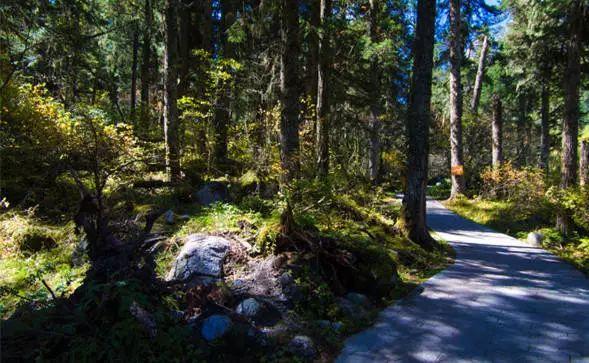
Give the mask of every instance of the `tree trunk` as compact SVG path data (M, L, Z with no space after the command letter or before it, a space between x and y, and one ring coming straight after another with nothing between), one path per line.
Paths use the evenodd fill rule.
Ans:
M178 56L178 35L177 14L178 0L166 0L165 7L165 47L164 70L165 85L164 100L164 126L166 170L171 182L175 183L180 180L179 150L178 139L178 119L177 104Z
M476 115L478 113L478 109L482 87L485 66L485 62L488 50L488 39L486 35L484 35L483 40L477 71L475 81L472 100L471 101L471 109L472 113Z
M540 150L539 167L546 172L548 171L549 153L550 146L549 131L549 114L550 100L548 81L545 81L542 87L541 102L541 131Z
M141 81L141 106L140 124L141 131L145 131L149 124L149 99L150 77L151 47L151 30L153 14L151 0L145 0L144 11L144 15L145 27L143 31L142 58L140 73Z
M299 99L298 59L299 53L298 34L299 30L298 7L298 0L282 0L281 13L281 81L280 79L281 99L280 134L281 156L281 165L283 170L282 181L283 185L287 184L292 180L297 177L300 167L299 152Z
M496 93L493 97L493 107L492 130L492 164L494 168L498 168L504 161L503 156L503 139L502 130L503 126L502 103L500 98Z
M589 140L582 140L580 150L580 156L579 179L579 183L581 186L585 186L589 185Z
M580 0L572 1L569 11L569 30L567 46L567 64L564 74L564 112L562 134L561 177L560 187L564 190L575 186L577 177L578 155L577 156L578 139L579 117L579 91L581 71L580 62L580 46L582 29L583 13L580 4ZM570 234L572 226L572 222L569 214L565 211L561 211L557 217L557 227L564 236Z
M221 92L217 99L215 107L215 115L213 124L215 131L215 138L213 154L214 164L218 170L224 171L226 165L228 145L228 130L231 114L230 110L231 108L231 92L230 81L223 84ZM235 20L235 5L233 0L225 0L221 2L222 10L221 18L220 39L222 58L230 58L234 57L232 44L227 41L227 32Z
M426 224L426 189L428 165L429 143L429 127L431 116L430 108L433 60L434 33L436 6L436 0L419 0L417 4L417 23L413 49L413 69L410 90L407 121L408 143L407 186L403 201L403 206L401 216L401 226L408 237L425 248L432 250L437 244L429 234Z
M178 0L178 23L179 25L178 34L178 95L181 97L187 94L189 87L189 80L190 70L192 63L192 49L191 44L192 40L192 36L194 32L192 18L192 6L191 2L184 0Z
M318 172L320 176L326 176L329 168L329 120L328 111L329 107L328 102L328 82L330 61L329 56L329 18L331 14L331 0L320 0L320 27L318 47L317 92L316 115L317 113L317 156Z
M460 194L465 194L465 189L463 153L462 126L462 95L461 74L462 52L461 29L460 0L450 0L450 100L450 130L451 164L451 171L452 185L450 199L454 198Z
M136 95L137 89L137 77L138 55L139 42L138 35L138 29L135 28L133 33L132 50L131 88L130 93L130 110L131 120L135 126Z
M211 58L213 55L213 25L212 21L213 17L212 0L204 0L196 4L198 7L198 30L199 38L197 47L208 52ZM206 127L202 121L197 130L197 139L196 144L197 152L204 158L206 158L208 152ZM205 95L207 86L205 82L198 82L197 97L202 98L207 97Z
M319 35L321 23L321 19L320 15L321 11L321 4L320 0L307 0L307 6L309 7L310 15L310 24L311 28L309 32L308 45L307 73L307 90L311 103L311 109L316 112L317 108L318 71L319 47ZM315 132L317 127L316 124L317 118L314 112L312 121ZM316 139L316 135L314 135L314 139Z
M527 148L528 146L526 142L526 121L527 98L526 94L522 91L518 97L518 112L516 133L517 137L516 150L516 159L515 159L517 167L524 167L526 163Z
M369 176L372 183L377 183L379 177L380 155L380 136L381 122L380 118L382 114L380 100L380 70L377 56L373 54L370 65L370 88L368 93L370 98L369 138ZM378 23L379 5L377 0L370 0L370 11L369 34L372 43L378 43Z

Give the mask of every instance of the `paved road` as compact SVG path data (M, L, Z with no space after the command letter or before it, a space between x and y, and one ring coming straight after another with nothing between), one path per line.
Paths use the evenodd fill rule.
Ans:
M457 254L456 263L423 284L416 293L383 311L374 326L348 339L337 362L589 362L589 279L571 266L545 251L457 216L435 201L428 201L428 224L455 248Z

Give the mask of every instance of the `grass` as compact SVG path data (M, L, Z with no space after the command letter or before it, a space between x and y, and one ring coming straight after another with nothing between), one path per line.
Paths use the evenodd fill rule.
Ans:
M473 221L520 239L526 239L528 233L536 231L544 235L542 246L548 250L572 264L589 276L589 236L582 236L577 233L565 238L553 228L553 224L549 214L543 208L539 207L535 211L528 206L524 208L508 201L495 201L480 199L470 200L462 197L453 201L445 202L446 207L460 215Z
M298 262L303 272L295 274L296 282L305 297L304 302L297 309L305 324L321 319L344 322L342 333L327 332L317 338L321 348L335 354L345 335L355 332L369 324L380 308L406 295L419 283L441 270L449 263L449 247L433 252L427 252L395 231L395 223L399 214L399 206L393 195L369 189L327 193L323 186L316 190L310 189L297 203L294 213L298 225L322 236L331 238L342 248L353 252L360 262L358 272L363 276L377 276L377 283L390 281L396 269L402 283L394 285L392 290L387 290L363 321L353 321L338 310L337 297L322 274L313 265L313 256L301 253ZM0 315L5 319L24 303L36 309L51 306L51 292L43 285L44 280L57 296L67 296L79 286L89 265L72 263L77 243L72 224L53 225L38 219L32 213L16 212L0 213L0 284ZM252 243L259 254L271 254L278 230L283 203L281 199L268 200L250 195L239 198L233 203L217 203L205 208L189 203L183 203L172 193L156 193L152 195L135 195L132 203L125 203L124 195L113 199L117 203L115 210L124 216L145 214L154 209L171 208L177 216L184 215L172 225L167 225L163 217L158 218L152 231L168 238L156 258L156 273L164 277L180 248L182 238L193 233L236 234ZM102 286L97 291L108 290L114 301L137 301L165 315L168 308L156 308L157 301L150 302L140 289L133 293L126 285L132 282L121 281L111 286ZM109 335L121 330L126 339L138 339L135 323L126 314L114 328L106 325L100 329L109 332L104 338L89 340L97 346L102 346L113 338ZM55 242L54 246L31 250L22 242L30 239L43 241L50 239ZM166 301L166 306L175 306L180 300L173 296L151 296ZM72 349L84 349L87 343L72 343ZM181 328L171 323L170 328ZM161 329L168 329L165 322Z
M21 304L28 303L38 307L45 306L51 303L52 296L50 290L43 284L43 280L56 296L67 296L81 284L88 266L81 257L78 264L72 264L72 259L76 246L73 236L73 226L69 224L59 226L49 225L37 219L31 214L11 212L0 214L0 317L5 318L12 314ZM34 240L50 240L56 243L48 248L43 247L34 251L29 250L27 241Z

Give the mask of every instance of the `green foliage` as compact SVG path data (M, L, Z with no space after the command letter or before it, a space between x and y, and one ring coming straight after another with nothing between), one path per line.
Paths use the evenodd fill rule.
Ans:
M538 208L546 205L545 200L546 186L543 173L540 169L534 168L515 168L509 161L498 167L489 167L482 173L481 177L483 181L483 185L481 191L482 196L492 199L500 199L514 202L520 206L522 210Z
M130 174L140 156L140 150L130 128L124 124L111 124L103 112L80 104L74 113L66 111L62 105L49 95L43 86L22 85L17 87L10 83L1 96L4 104L0 121L5 142L2 144L3 156L3 176L0 180L0 186L5 192L10 200L25 202L33 205L43 201L46 194L59 195L61 187L70 193L76 183L84 184L91 189L102 191L113 178L117 178L117 185L121 185L124 173ZM61 210L73 207L50 198L48 201L58 202L58 206L41 205Z
M557 211L566 213L571 216L576 225L585 231L589 231L589 189L585 187L562 189L558 187L552 187L547 191L546 196L552 208L554 208L555 214Z
M76 244L73 235L73 225L55 226L45 224L34 217L31 212L25 214L12 211L0 214L0 286L0 316L7 317L22 305L32 302L39 307L45 306L51 303L51 295L49 291L42 283L43 278L57 296L67 296L79 286L88 267L81 258L77 265L73 265L73 260ZM39 242L52 241L51 246L40 246ZM52 247L50 248L29 248L33 245L37 247Z
M451 188L451 182L449 178L445 178L433 185L427 187L427 194L431 197L435 199L446 199L450 196Z
M338 318L338 308L336 304L336 299L333 292L327 284L316 271L312 271L308 263L304 263L302 270L297 272L295 279L296 286L300 289L302 300L296 305L296 311L307 320L311 320L328 319L333 320Z
M178 236L184 236L192 233L220 231L234 232L239 231L239 227L238 222L242 221L246 221L251 224L256 225L260 222L262 218L260 214L255 212L243 211L233 204L225 203L216 203L208 207L203 208L201 212L188 220L177 233Z

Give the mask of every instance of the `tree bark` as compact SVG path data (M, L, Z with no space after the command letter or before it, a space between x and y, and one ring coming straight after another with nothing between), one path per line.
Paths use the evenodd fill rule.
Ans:
M561 180L560 187L564 190L575 186L577 177L578 155L577 156L579 120L579 92L581 71L580 60L580 49L583 15L580 0L572 1L569 11L569 31L567 45L567 64L564 74L563 84L564 88L564 112L562 134L561 175ZM557 217L557 227L562 234L566 236L571 233L572 225L571 217L566 211L561 211Z
M280 139L281 150L282 182L284 186L297 177L300 168L299 151L299 134L298 130L299 126L299 93L298 60L299 52L298 35L299 31L298 6L298 0L282 0L281 13L281 78L280 82L281 96Z
M370 98L369 139L369 162L368 166L370 179L372 183L377 183L379 178L380 154L380 136L381 122L380 118L382 113L380 101L380 72L377 55L373 55L370 61L370 88L368 93ZM379 5L377 0L370 0L370 11L369 34L372 43L378 43L378 23Z
M580 152L579 183L581 186L585 186L589 185L589 140L582 140L581 143Z
M149 103L150 73L151 51L151 31L153 14L151 0L145 0L144 11L145 29L144 27L143 31L142 57L140 73L141 81L141 92L140 96L141 100L140 121L142 131L148 127L149 123Z
M321 4L320 0L307 0L307 4L310 12L310 23L311 27L308 39L308 47L309 47L307 63L307 91L311 101L311 109L316 112L317 104L318 73L319 45L319 35L321 23L320 12L321 14ZM315 113L312 121L313 123L313 128L316 132L316 113ZM313 138L316 139L316 134Z
M164 70L165 85L164 100L164 126L165 148L166 170L171 182L175 183L180 180L179 150L178 139L178 122L177 99L178 63L178 33L177 16L178 0L166 0L165 7L165 47Z
M429 143L429 126L431 118L431 112L430 108L433 60L434 33L436 6L436 0L419 0L417 4L417 23L413 48L413 69L410 90L407 122L408 144L407 185L403 201L401 217L401 226L408 237L413 241L425 248L431 250L435 247L436 243L428 232L426 224L426 189L428 165Z
M549 114L550 100L549 87L546 80L542 87L541 100L541 129L540 150L539 167L546 172L548 171L549 153L550 145L549 124Z
M135 118L136 104L137 82L138 53L139 44L138 31L136 26L133 32L132 49L131 79L130 102L130 111L131 119L134 126L136 121Z
M224 171L226 165L228 145L228 128L231 116L231 91L230 82L222 86L221 92L217 99L215 107L215 115L213 124L215 131L215 138L213 154L214 164L218 170ZM221 2L222 10L221 18L220 39L221 52L223 58L230 58L234 57L232 44L228 42L227 37L228 30L235 20L235 5L233 0L225 0Z
M329 107L328 102L328 82L330 61L329 56L329 23L328 23L331 12L331 0L320 0L320 27L318 47L317 89L317 100L316 104L317 124L316 137L317 135L317 163L319 176L327 176L329 168L329 120L328 111Z
M502 130L503 126L502 103L500 98L496 93L493 97L493 107L492 130L492 164L494 168L498 168L504 162L503 155L503 141Z
M473 96L471 102L471 112L476 115L478 113L478 109L482 87L485 67L485 62L488 50L488 39L486 35L484 35L478 65L473 92Z
M518 97L518 112L516 133L517 137L516 150L516 158L515 160L518 167L524 167L526 164L527 155L527 151L528 145L526 140L527 104L527 95L522 91Z
M204 0L196 4L198 7L197 13L198 11L198 31L199 37L197 47L208 52L211 58L213 55L213 17L212 0ZM206 159L208 151L208 140L205 126L202 121L197 130L197 136L196 147L199 154ZM205 82L198 82L197 97L202 98L206 97L206 86Z
M193 63L192 54L193 32L194 34L192 15L192 2L185 0L178 0L178 23L179 25L178 34L178 95L181 97L187 94L189 88L190 78L190 70Z
M462 95L461 74L462 52L460 4L460 0L450 0L450 101L450 130L451 164L451 173L452 185L450 199L454 198L460 194L464 194L465 190L462 131Z

